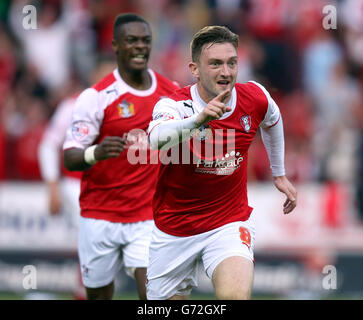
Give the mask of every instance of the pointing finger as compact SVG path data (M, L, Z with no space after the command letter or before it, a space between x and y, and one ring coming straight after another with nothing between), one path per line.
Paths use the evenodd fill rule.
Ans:
M225 99L229 96L230 92L230 91L231 90L227 89L225 90L218 95L218 96L214 98L214 100L222 102L224 102Z

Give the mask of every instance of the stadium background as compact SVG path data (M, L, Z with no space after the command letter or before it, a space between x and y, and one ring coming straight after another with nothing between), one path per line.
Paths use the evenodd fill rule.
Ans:
M113 18L120 12L137 12L149 21L153 32L153 48L149 66L183 86L193 82L187 67L189 59L189 42L194 32L205 25L216 24L226 25L240 36L238 81L243 82L252 79L260 82L269 90L281 109L285 129L287 174L296 185L299 193L299 206L289 217L282 214L283 197L272 185L267 156L259 135L251 148L249 155L249 197L256 214L257 231L256 250L256 271L253 298L286 298L290 299L345 298L363 298L363 181L363 0L326 1L322 0L152 0L117 1L77 0L19 1L1 0L0 6L0 298L70 298L77 279L76 231L68 226L62 217L51 217L47 211L46 189L40 177L37 156L37 148L44 129L59 102L90 84L95 77L94 70L100 65L109 68L115 66L111 46ZM134 285L121 270L117 283L118 298L136 298ZM27 30L23 28L24 8L28 3L37 7L37 30ZM25 265L35 265L37 272L37 289L26 290L23 286ZM333 5L337 13L336 29L323 29L323 20L328 14L322 10L327 5ZM200 287L194 291L194 298L213 298L211 285L201 273ZM333 266L337 272L337 289L327 289L324 285L328 273L325 266Z

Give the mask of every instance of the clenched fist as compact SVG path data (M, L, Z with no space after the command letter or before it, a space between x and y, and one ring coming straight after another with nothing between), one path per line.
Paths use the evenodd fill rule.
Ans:
M125 143L126 143L126 140L118 136L109 136L104 138L100 144L96 147L95 152L94 154L97 161L112 158L116 158L123 152Z

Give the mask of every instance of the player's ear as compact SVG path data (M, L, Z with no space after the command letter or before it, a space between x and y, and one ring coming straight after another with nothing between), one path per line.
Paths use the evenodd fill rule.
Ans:
M119 53L118 52L118 47L117 43L115 39L113 39L112 42L112 48L115 54Z
M190 62L189 64L189 68L194 77L196 77L198 80L199 76L199 72L198 65L194 62Z

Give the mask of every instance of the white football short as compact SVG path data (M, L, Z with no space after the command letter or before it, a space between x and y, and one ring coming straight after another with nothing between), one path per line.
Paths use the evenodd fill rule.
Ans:
M176 295L186 296L190 294L193 287L198 285L198 276L199 268L203 267L208 277L212 278L213 272L218 265L225 259L232 256L241 256L253 262L254 262L253 250L255 234L254 220L252 216L246 221L233 222L207 232L187 237L177 237L163 232L156 227L154 229L149 250L149 265L147 271L147 296L148 300L164 300Z
M80 217L79 226L79 232L78 251L82 275L83 284L89 288L97 288L105 286L112 282L121 268L122 262L128 275L134 278L134 268L146 268L148 264L149 247L154 221L150 220L132 223L116 223L98 219Z

